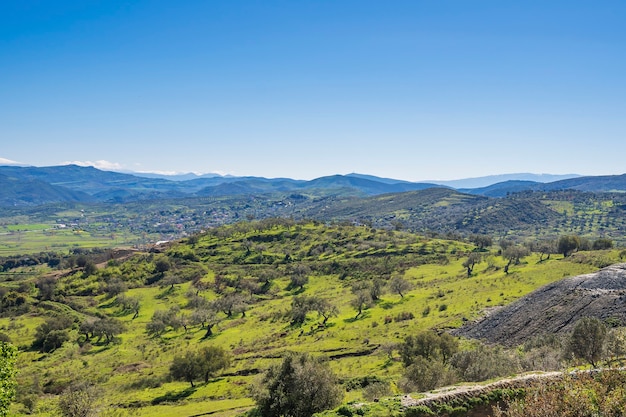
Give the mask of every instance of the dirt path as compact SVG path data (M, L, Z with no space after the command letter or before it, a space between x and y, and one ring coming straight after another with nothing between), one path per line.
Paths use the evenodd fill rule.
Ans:
M409 407L422 405L429 406L434 403L443 403L458 399L476 397L490 392L496 389L513 388L522 388L530 386L536 382L560 378L564 375L563 372L547 372L543 373L537 373L527 374L511 378L504 379L485 385L463 385L443 387L429 392L423 393L424 398L415 399L408 395L402 396L401 403L403 407Z

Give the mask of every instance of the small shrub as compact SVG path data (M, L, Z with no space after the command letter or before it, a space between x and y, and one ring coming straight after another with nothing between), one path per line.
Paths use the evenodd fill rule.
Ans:
M403 313L399 313L395 318L395 321L397 322L415 319L413 313L409 312L401 312Z
M345 405L343 405L337 409L337 415L347 417L352 417L354 414L351 408Z
M370 384L364 389L363 394L365 399L369 401L374 401L383 397L387 397L393 395L389 382L384 382L380 381L382 382L377 382Z

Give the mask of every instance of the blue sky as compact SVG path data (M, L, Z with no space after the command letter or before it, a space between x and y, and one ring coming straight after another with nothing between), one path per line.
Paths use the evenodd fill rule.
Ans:
M0 158L34 165L55 165L73 161L136 171L209 172L307 179L331 174L357 172L409 180L451 179L513 172L603 174L626 173L626 1L469 1L465 0L359 1L172 1L150 0L126 1L0 1Z

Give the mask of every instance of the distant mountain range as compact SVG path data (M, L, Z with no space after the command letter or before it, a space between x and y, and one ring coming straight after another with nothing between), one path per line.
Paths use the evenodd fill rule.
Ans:
M506 174L494 175L472 178L444 181L438 181L436 180L428 181L436 184L448 186L457 189L472 189L486 187L494 184L512 181L520 181L531 182L546 183L580 177L582 175L574 174L566 174L562 175L544 174L520 173L514 174Z
M279 193L302 194L310 197L341 196L363 197L422 190L433 188L453 188L463 193L481 196L500 197L523 191L550 191L570 189L593 192L626 192L626 175L602 176L577 176L573 174L562 176L527 174L511 174L452 181L434 182L411 182L360 174L336 175L317 178L310 181L278 178L220 176L215 174L200 176L189 174L172 178L164 175L132 174L104 171L95 168L72 165L44 167L11 166L0 166L0 206L32 206L56 202L127 202L151 199L172 199L190 197L218 197L240 195L258 195ZM464 184L488 184L480 187L459 187ZM495 183L499 179L506 179Z

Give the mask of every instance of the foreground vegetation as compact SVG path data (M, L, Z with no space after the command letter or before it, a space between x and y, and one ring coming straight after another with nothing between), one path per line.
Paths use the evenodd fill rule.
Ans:
M3 334L20 348L17 403L14 412L54 416L75 393L101 415L235 415L262 404L271 375L264 370L275 369L290 355L306 352L336 375L342 403L351 404L466 380L478 381L525 370L561 367L561 358L547 353L550 343L542 342L518 352L505 352L444 336L444 331L481 316L488 309L507 304L542 285L569 276L588 272L619 260L620 251L610 249L555 255L558 248L530 251L527 246L504 244L505 249L488 240L458 241L425 237L406 232L275 219L225 226L122 259L96 252L79 252L62 255L57 262L44 262L13 268L2 284L2 317L0 323ZM360 414L379 415L383 407L391 415L403 413L397 397L361 409ZM305 361L302 368L315 369ZM30 273L19 275L20 268Z

